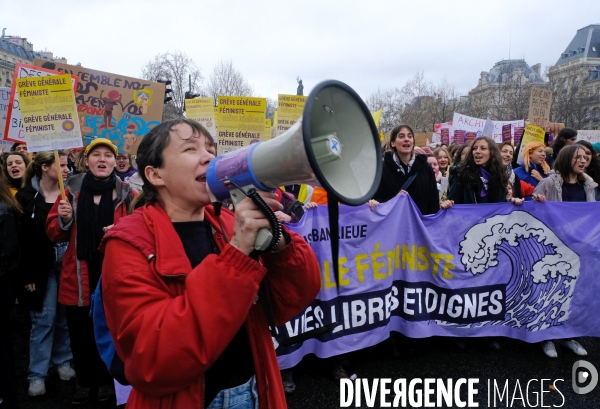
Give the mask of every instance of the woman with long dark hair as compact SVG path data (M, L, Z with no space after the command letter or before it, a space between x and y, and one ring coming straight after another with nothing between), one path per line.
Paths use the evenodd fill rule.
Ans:
M54 243L69 241L62 263L58 301L65 306L72 352L77 373L78 387L72 399L72 404L82 404L95 397L100 401L111 400L114 396L113 379L100 357L96 347L90 311L90 297L98 282L102 268L103 257L98 248L105 232L111 229L115 222L126 215L134 194L128 184L122 182L115 174L115 168L117 149L109 139L99 138L92 141L85 149L85 165L90 171L71 177L68 181L65 191L67 198L66 202L59 196L50 211L47 222L47 234Z
M466 158L456 168L452 169L453 174L451 179L448 197L457 204L474 204L507 202L507 188L509 181L506 165L504 165L499 149L493 139L483 136L475 139ZM501 346L495 337L489 339L489 347L493 350L500 350ZM456 342L460 349L466 349L466 340L460 340ZM522 199L511 197L510 201L516 205L524 203Z
M391 151L384 153L382 179L373 200L369 202L372 209L380 202L386 202L400 193L408 193L423 215L438 213L440 205L444 208L450 207L451 203L447 201L440 203L436 179L433 170L429 164L425 155L415 154L414 150L415 146L414 134L410 126L402 124L392 129L390 136Z
M4 173L0 171L0 397L7 408L17 407L17 388L15 364L9 321L10 308L15 305L14 280L19 258L17 223L17 217L22 212L18 203L11 193Z
M24 210L20 220L21 256L19 266L19 281L23 289L19 296L20 304L30 310L31 324L28 377L30 397L46 394L45 379L51 366L55 368L61 380L67 381L76 376L70 364L72 358L65 309L57 300L62 258L68 242L53 244L46 234L46 222L48 214L60 193L58 178L66 180L68 172L67 155L60 152L60 174L56 168L53 151L37 152L34 159L29 165L24 177L26 185L15 196Z
M591 143L581 140L577 141L577 145L580 145L584 150L589 159L586 163L585 169L585 173L589 176L600 186L600 160L596 151L593 147ZM596 187L596 201L600 201L600 189Z
M553 155L556 159L560 151L564 147L576 143L577 137L577 130L570 128L562 128L559 132L552 143Z
M465 159L457 168L453 169L453 174L451 178L448 198L458 204L491 203L506 202L506 188L508 181L508 176L497 146L493 139L481 136L475 139L468 154Z
M545 200L549 201L570 202L596 202L596 191L598 184L589 176L585 172L586 164L589 159L582 145L572 144L562 148L554 164L554 170L550 172L549 177L540 182L533 193L545 196ZM587 352L580 343L573 339L567 340L559 340L560 344L570 349L576 354L582 356L587 355ZM542 343L543 352L549 357L556 358L557 354L555 340L549 340Z

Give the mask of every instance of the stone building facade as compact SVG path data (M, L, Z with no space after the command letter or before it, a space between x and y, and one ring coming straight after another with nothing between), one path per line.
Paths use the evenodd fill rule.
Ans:
M600 25L596 24L579 29L554 66L549 69L548 78L554 93L552 118L557 122L564 122L569 126L578 129L600 129Z
M21 63L32 64L34 58L40 58L52 61L67 63L65 58L54 57L52 52L46 51L34 51L32 43L28 42L26 38L5 35L6 29L3 29L0 39L0 87L11 87L16 63Z

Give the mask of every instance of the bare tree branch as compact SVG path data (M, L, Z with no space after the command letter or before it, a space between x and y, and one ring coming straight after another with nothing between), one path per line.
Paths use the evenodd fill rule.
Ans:
M203 79L200 70L196 65L194 61L183 52L175 51L157 55L142 68L142 78L154 81L163 80L169 80L172 82L171 87L173 91L171 94L173 100L165 105L163 119L169 119L175 117L181 117L183 114L185 92L189 90L193 93L199 93L200 88L200 84ZM190 87L190 76L191 78L191 90Z
M206 84L202 89L201 93L206 96L213 97L216 101L219 95L226 96L252 96L253 92L253 89L241 73L235 69L231 61L227 61L221 60L215 67Z

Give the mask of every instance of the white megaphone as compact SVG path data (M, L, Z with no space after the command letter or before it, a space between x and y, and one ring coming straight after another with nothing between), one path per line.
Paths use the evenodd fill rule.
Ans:
M303 115L288 131L276 138L266 142L251 145L216 158L210 162L206 176L209 193L213 202L225 200L231 196L233 202L238 203L246 196L241 190L252 187L266 191L273 190L280 186L294 184L319 185L336 197L339 202L350 205L360 205L372 198L380 182L382 168L380 140L371 113L356 92L346 84L332 79L320 83L314 88L306 100ZM257 250L265 250L271 243L272 237L268 229L260 229L255 245Z

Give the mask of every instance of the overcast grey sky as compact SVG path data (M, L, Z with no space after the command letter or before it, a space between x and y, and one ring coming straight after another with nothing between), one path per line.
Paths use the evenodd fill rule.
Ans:
M255 89L255 96L276 98L278 93L296 93L296 76L303 78L306 96L315 84L326 79L336 79L347 83L364 98L378 89L400 87L420 69L427 79L437 84L444 77L463 95L476 85L481 71L488 71L498 61L509 58L509 44L511 58L524 58L529 65L541 63L542 69L555 63L578 29L600 22L599 0L491 1L347 1L307 0L301 1L237 0L215 1L190 0L144 1L116 0L62 0L54 3L44 0L4 0L0 6L0 28L7 28L6 34L27 37L37 51L46 49L66 58L70 64L80 63L89 68L136 77L140 76L142 66L157 54L175 50L187 53L197 64L206 79L219 60L230 60Z

